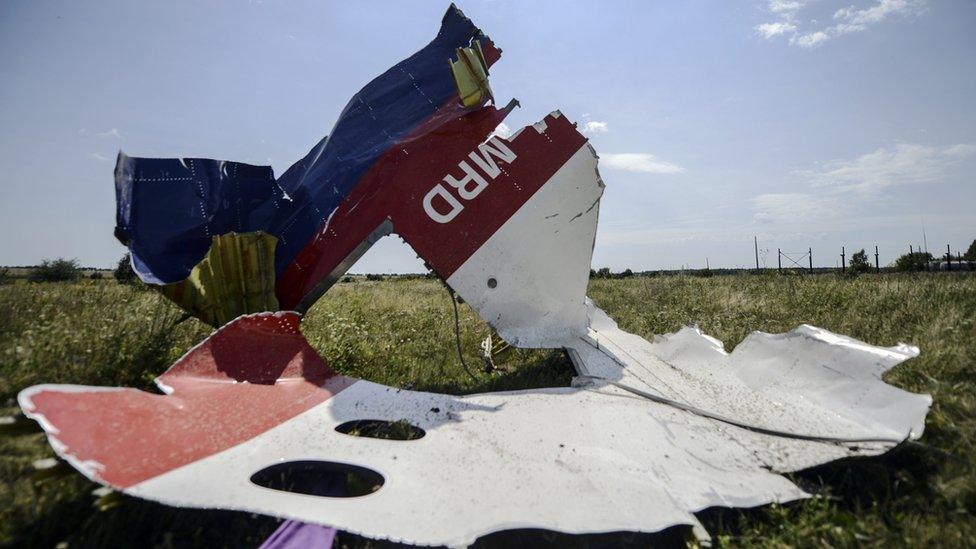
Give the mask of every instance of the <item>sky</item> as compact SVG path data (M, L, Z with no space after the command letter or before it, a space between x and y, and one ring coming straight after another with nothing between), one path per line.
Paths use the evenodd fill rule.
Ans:
M652 2L539 2L466 0L457 5L505 51L490 78L500 105L515 97L522 104L505 123L510 132L558 109L578 124L600 155L600 173L606 184L592 265L619 270L754 266L753 236L758 237L762 264L776 266L776 249L794 253L812 248L815 266L838 266L840 251L878 247L883 265L927 239L929 252L964 249L976 238L976 2L964 0L792 0ZM204 157L271 165L279 175L329 132L346 101L368 81L432 40L448 2L323 2L317 1L95 2L7 0L0 7L0 265L29 265L53 257L77 258L84 266L112 267L126 250L114 238L114 158L120 149L133 156ZM353 272L423 272L423 267L410 248L394 236L382 240L353 267Z

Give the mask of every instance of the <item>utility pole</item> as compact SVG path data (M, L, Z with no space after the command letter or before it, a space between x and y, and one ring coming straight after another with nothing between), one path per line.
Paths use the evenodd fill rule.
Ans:
M947 271L951 271L951 251L950 246L951 245L947 244L947 251L946 255L947 265Z
M913 255L913 248L911 244L909 246L910 250L909 254L910 256Z
M782 271L781 258L781 251L778 247L777 251L778 257L777 256L778 262L778 271L781 275Z
M842 273L846 273L845 251L845 247L843 246L842 246L841 261L841 267Z
M876 274L880 272L879 263L879 258L878 247L876 244L875 249L875 256L876 270Z
M812 253L812 247L808 249L809 267L809 274L813 274Z
M755 259L756 261L756 272L759 273L760 271L759 262L758 247L758 243L757 236L754 236Z

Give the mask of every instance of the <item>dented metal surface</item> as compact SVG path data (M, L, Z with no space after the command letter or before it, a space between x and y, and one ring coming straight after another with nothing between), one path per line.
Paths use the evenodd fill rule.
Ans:
M693 327L649 341L623 331L585 296L602 192L597 153L558 110L507 139L488 136L512 107L462 106L464 88L486 102L491 92L477 70L479 30L450 10L444 24L467 28L452 47L470 48L442 65L438 80L458 83L449 107L430 109L419 131L381 140L387 151L370 150L374 164L356 166L358 180L338 185L317 163L329 146L325 140L297 165L302 177L283 175L277 186L268 170L200 159L161 161L120 158L120 237L129 238L140 273L176 280L206 255L210 229L268 231L278 238L275 297L282 306L305 309L381 235L397 232L499 335L515 347L566 348L580 374L573 386L460 397L402 390L337 375L307 344L300 332L298 312L246 314L217 331L156 380L165 396L118 388L45 385L25 389L18 398L26 414L42 423L55 450L91 479L133 495L180 506L247 510L332 526L368 536L420 544L464 545L486 533L509 528L543 528L567 532L656 531L677 524L698 525L693 513L711 506L752 506L807 497L803 491L779 474L854 455L873 455L921 435L931 398L899 390L881 381L882 372L919 353L913 346L881 348L805 325L783 335L752 334L731 353ZM193 247L176 251L137 231L126 206L138 188L163 201L146 171L179 167L184 170L170 192L193 201L199 170L212 176L206 187L216 205L225 191L252 206L188 220ZM313 472L357 471L380 480L378 489L360 497L340 497L309 480ZM424 434L415 440L384 440L349 435L343 425L374 420L405 421ZM300 242L273 222L285 191L305 214ZM298 196L305 192L341 195L325 213ZM298 478L286 489L265 481L268 469ZM484 71L499 52L485 50ZM464 87L455 72L472 70ZM399 86L403 75L384 73Z

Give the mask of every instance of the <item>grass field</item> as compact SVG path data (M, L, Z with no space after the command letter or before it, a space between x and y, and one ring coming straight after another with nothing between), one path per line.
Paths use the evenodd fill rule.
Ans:
M886 378L889 383L935 397L922 441L929 447L906 446L881 457L838 462L793 475L793 480L818 497L794 504L747 510L709 510L700 515L719 546L973 545L976 530L976 276L962 274L862 276L719 276L708 278L677 276L591 281L589 295L627 330L648 337L694 322L731 348L750 331L782 332L806 322L877 344L913 343L921 347L921 356L897 367ZM193 318L180 323L180 311L153 292L105 280L66 284L21 284L0 286L0 402L13 414L17 391L40 382L135 386L150 389L152 378L211 331ZM459 394L569 384L574 370L561 350L515 351L499 371L479 374L476 383L461 370L454 346L453 315L448 294L438 282L429 280L358 281L336 285L308 314L302 327L312 346L339 372L393 386ZM175 509L131 498L106 511L94 508L93 485L75 473L41 481L32 478L34 460L54 456L41 433L27 432L0 438L0 545L85 547L90 546L257 546L277 525L276 519L240 513ZM545 532L502 533L483 539L481 543L583 546L600 543L638 546L683 543L684 532L671 531L654 536L623 534L573 537ZM469 364L480 364L476 354L488 328L462 305L462 343ZM367 540L341 535L343 546L371 545Z

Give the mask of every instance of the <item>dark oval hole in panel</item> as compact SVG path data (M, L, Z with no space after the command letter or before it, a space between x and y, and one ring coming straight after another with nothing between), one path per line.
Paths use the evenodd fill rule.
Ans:
M303 460L280 463L265 468L253 474L250 479L256 485L280 491L309 495L331 497L356 497L368 495L380 489L385 481L381 474L369 468L348 464L326 461Z
M420 439L426 435L424 430L403 420L393 422L384 420L365 419L348 421L339 425L335 428L337 432L353 436L390 440L398 440L403 441Z

